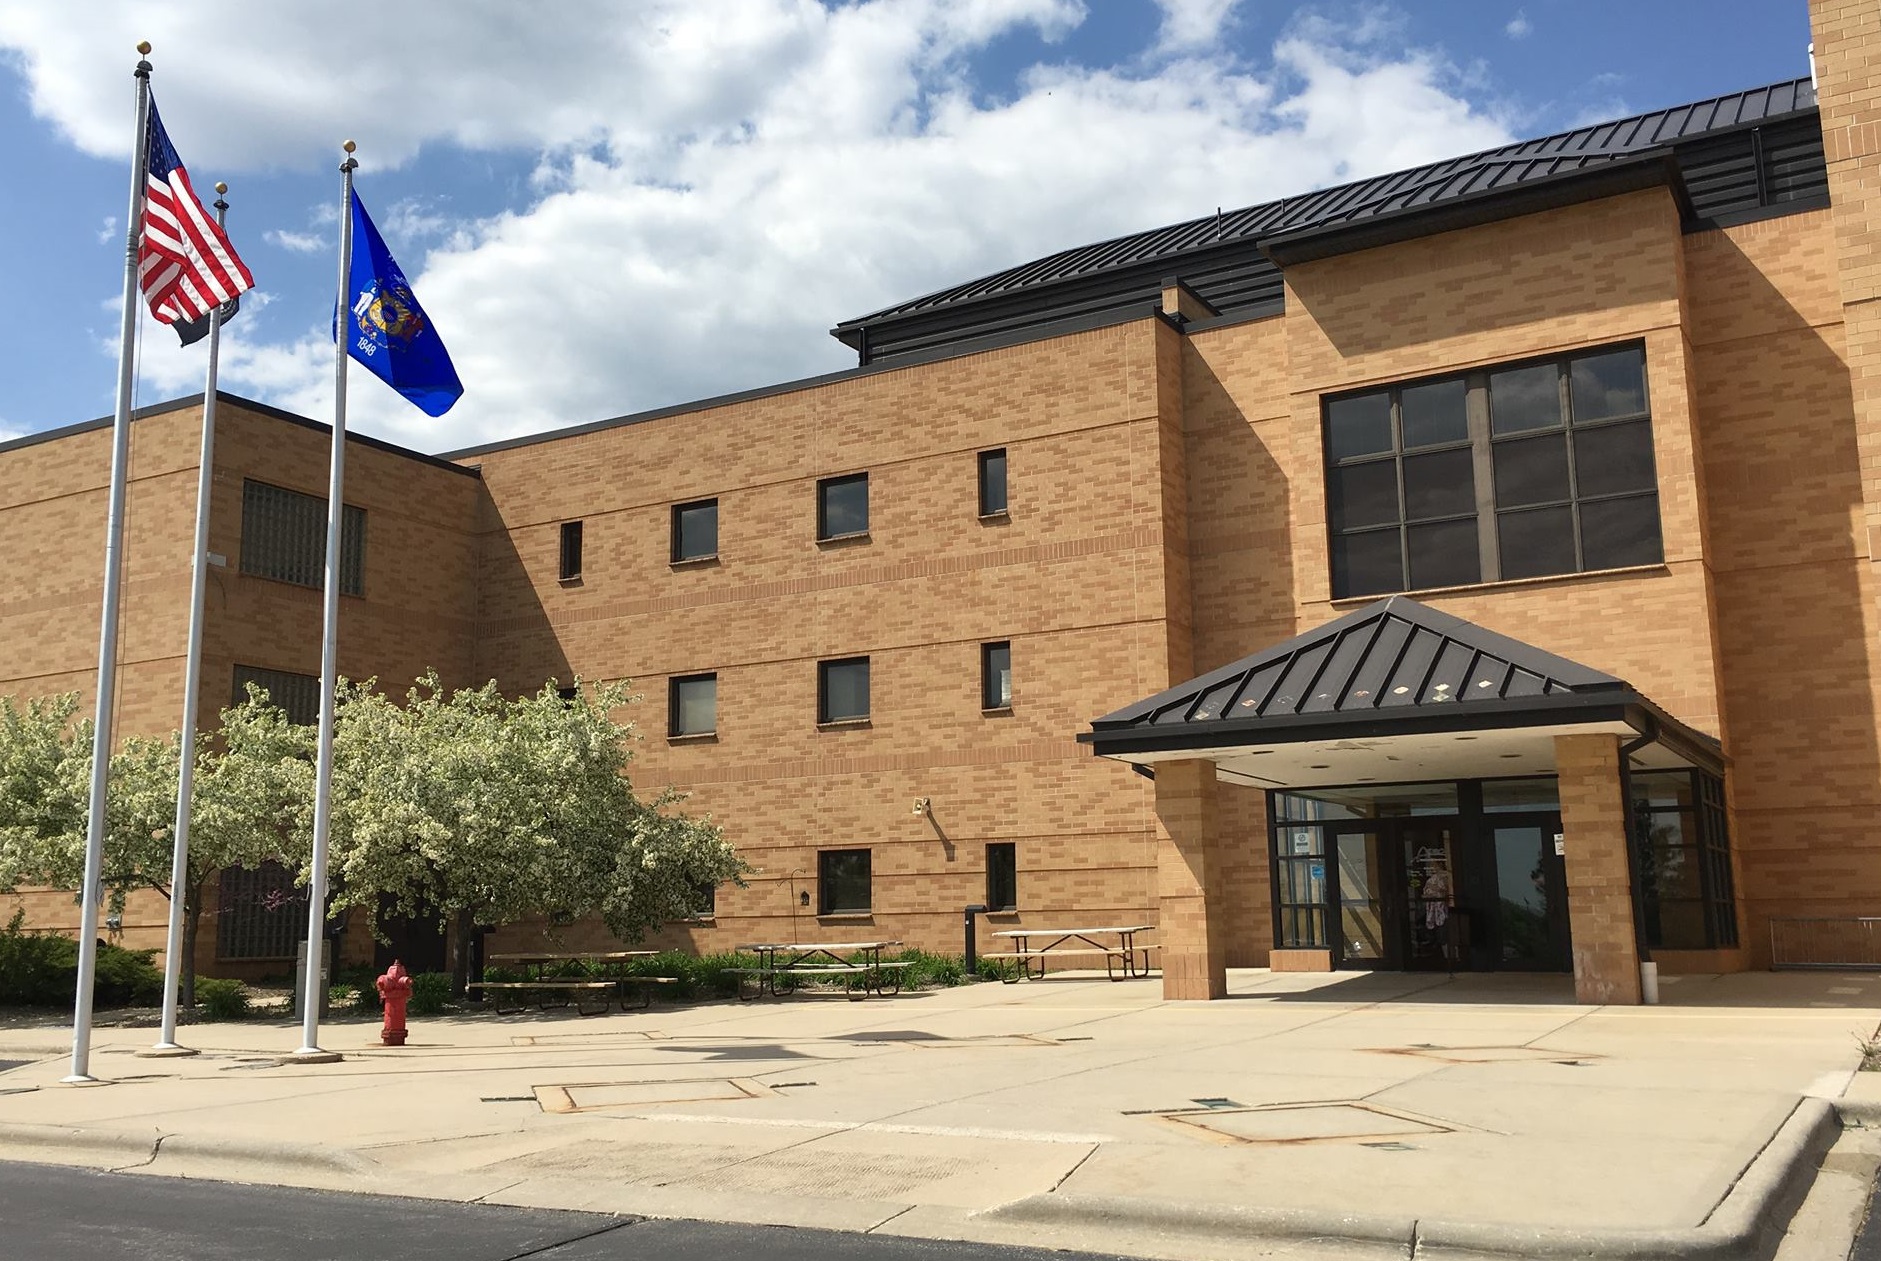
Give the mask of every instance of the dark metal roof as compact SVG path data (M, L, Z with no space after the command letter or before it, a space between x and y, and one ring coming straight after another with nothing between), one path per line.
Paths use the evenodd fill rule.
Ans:
M1807 77L1594 125L1062 251L847 321L831 331L868 359L930 348L939 340L1006 330L1031 318L1061 318L1118 302L1149 303L1159 297L1163 278L1176 274L1223 313L1278 307L1281 291L1276 267L1258 248L1268 238L1349 224L1597 169L1616 159L1658 151L1676 157L1699 221L1791 202L1817 202L1827 194L1814 90Z
M1334 737L1362 728L1368 734L1434 729L1451 730L1643 718L1657 731L1718 757L1717 743L1667 717L1623 680L1438 611L1406 596L1393 596L1364 607L1323 626L1098 719L1081 739L1102 754L1209 748Z

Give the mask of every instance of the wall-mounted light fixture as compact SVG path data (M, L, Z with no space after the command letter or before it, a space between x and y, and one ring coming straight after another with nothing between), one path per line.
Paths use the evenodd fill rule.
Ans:
M800 892L799 897L799 905L805 907L810 906L810 893L806 890Z
M913 803L912 814L916 816L924 816L930 813L931 801L929 797L916 797Z

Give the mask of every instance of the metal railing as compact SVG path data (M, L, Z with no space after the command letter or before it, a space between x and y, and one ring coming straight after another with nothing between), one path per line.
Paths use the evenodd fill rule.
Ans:
M1881 917L1817 918L1773 918L1770 922L1772 969L1864 969L1881 970Z

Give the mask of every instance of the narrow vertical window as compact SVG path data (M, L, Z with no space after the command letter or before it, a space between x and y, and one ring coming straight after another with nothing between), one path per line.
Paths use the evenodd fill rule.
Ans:
M989 911L1009 911L1017 909L1016 880L1016 843L990 843L986 847L986 906Z
M1007 468L1007 452L1003 449L981 451L978 456L979 470L979 516L984 517L1000 517L1008 515Z
M866 721L870 716L870 663L867 657L819 662L819 690L818 723L825 724Z
M869 532L869 517L868 474L863 473L820 480L817 485L817 539L821 541L863 536Z
M1009 709L1012 704L1012 674L1010 641L1000 641L982 644L982 709L989 711Z
M669 684L669 736L676 737L711 735L716 732L716 673L672 678Z
M671 561L675 564L714 559L718 553L718 503L717 498L676 505L672 511Z
M583 521L563 522L560 527L560 580L565 581L576 581L583 576Z

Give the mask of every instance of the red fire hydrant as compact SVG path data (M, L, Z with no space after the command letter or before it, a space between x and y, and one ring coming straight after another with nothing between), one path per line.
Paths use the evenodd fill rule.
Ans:
M375 984L382 1001L384 1017L382 1032L382 1044L386 1046L403 1046L406 1040L406 1008L413 990L413 980L396 959L386 973L377 979Z

